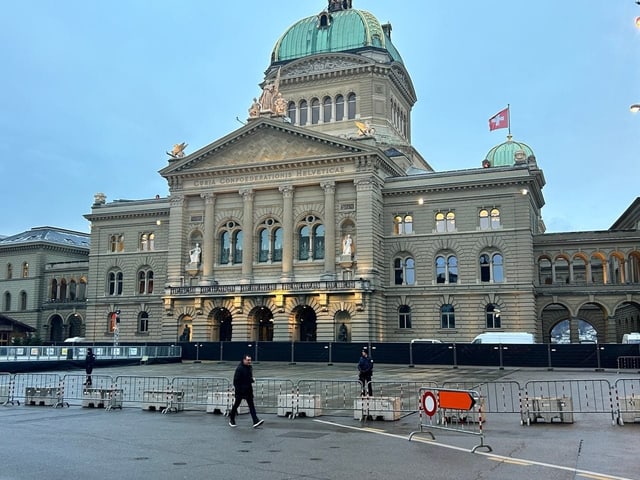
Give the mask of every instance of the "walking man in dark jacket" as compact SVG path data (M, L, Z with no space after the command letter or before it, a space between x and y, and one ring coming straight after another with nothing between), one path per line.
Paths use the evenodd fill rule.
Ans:
M364 396L368 392L368 396L372 396L372 385L371 385L373 369L373 361L368 355L368 350L365 346L362 350L361 356L358 363L359 379L362 386L362 390L361 395Z
M256 428L263 424L264 420L259 419L257 415L253 399L253 389L252 385L254 381L252 369L252 359L250 355L245 354L241 362L236 368L233 381L235 392L235 400L229 415L229 426L236 427L235 419L237 414L238 407L243 399L246 401L253 421L253 428Z
M87 348L85 359L85 363L86 381L85 383L87 387L92 387L92 371L95 364L96 359L94 354L92 348Z

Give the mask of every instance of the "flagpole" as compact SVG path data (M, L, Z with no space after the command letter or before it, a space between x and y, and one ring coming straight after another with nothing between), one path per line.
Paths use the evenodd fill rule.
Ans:
M507 105L508 117L508 133L509 137L511 135L510 122L511 115L510 112L510 104Z

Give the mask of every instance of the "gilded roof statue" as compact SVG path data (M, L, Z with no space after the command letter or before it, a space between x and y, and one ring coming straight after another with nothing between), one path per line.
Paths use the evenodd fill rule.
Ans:
M174 144L173 148L171 152L166 152L169 156L175 159L183 158L185 155L184 151L188 145L184 142L183 142L179 144Z

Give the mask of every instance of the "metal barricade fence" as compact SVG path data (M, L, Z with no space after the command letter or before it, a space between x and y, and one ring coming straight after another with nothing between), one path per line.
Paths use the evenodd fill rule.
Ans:
M549 423L556 421L563 423L573 423L575 413L588 414L610 414L612 422L615 422L615 416L613 396L611 384L607 380L602 379L598 380L567 380L545 381L529 381L524 386L524 403L522 423L528 423L542 421Z
M67 402L74 405L82 405L87 396L87 392L107 392L114 389L114 382L113 377L106 375L100 375L92 374L92 386L86 387L86 374L65 374L63 378L64 390L64 397Z
M518 382L514 381L497 381L493 382L486 382L478 384L477 382L443 382L443 388L473 390L479 393L483 402L482 409L483 413L487 414L492 413L511 413L522 414L523 410L522 393L522 388Z
M278 403L278 399L280 395L291 394L295 392L295 386L292 380L272 378L258 378L253 387L255 407L266 413L277 413Z
M19 402L25 405L50 406L56 406L60 399L60 391L61 377L56 374L34 373L22 373L14 375L14 399Z
M9 373L0 372L0 405L8 405L14 403L13 397L14 397L13 387L14 387L13 375Z
M114 380L114 387L122 389L122 396L123 406L142 406L144 409L145 398L152 394L162 397L172 392L171 380L167 377L155 376L144 377L136 376L117 376Z
M297 387L297 392L301 395L305 395L319 399L319 407L315 407L314 415L318 416L320 413L338 416L354 416L354 399L361 397L362 385L358 380L298 380Z
M640 373L640 356L621 356L617 358L617 374L624 370L634 370Z
M614 385L616 408L616 422L620 425L627 423L640 423L640 379L618 379Z
M211 406L222 405L223 394L231 398L231 386L228 379L219 377L175 377L171 380L174 391L182 392L183 406L184 410L203 410L209 412ZM226 413L220 407L221 413Z

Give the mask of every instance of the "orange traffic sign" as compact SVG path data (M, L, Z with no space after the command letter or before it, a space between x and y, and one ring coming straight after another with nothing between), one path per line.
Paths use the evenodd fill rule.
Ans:
M443 409L471 410L475 404L475 400L468 391L446 390L439 390L439 407Z

